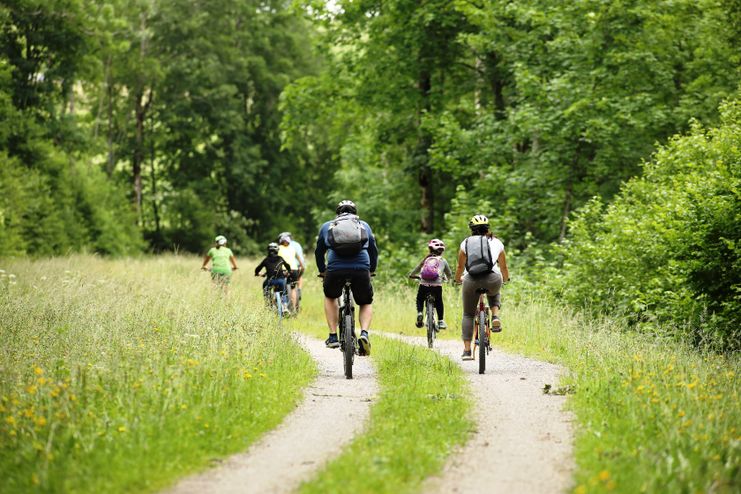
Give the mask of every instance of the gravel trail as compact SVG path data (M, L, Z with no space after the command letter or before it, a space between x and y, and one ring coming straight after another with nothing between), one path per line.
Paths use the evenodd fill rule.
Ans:
M495 349L488 355L486 374L478 375L478 361L461 361L462 341L436 340L435 344L439 352L460 364L467 376L476 401L474 409L476 430L467 443L451 456L441 474L427 479L421 491L425 493L535 493L562 493L572 487L573 460L572 453L572 415L562 409L567 397L543 394L543 386L548 383L555 389L563 369L555 365L507 353ZM400 340L427 346L426 338L408 337L386 334Z
M339 349L326 349L322 341L297 334L300 345L308 351L318 364L320 376L306 389L303 402L275 429L269 432L245 452L229 457L218 466L201 474L185 478L167 492L174 494L229 493L287 493L293 491L329 460L338 455L343 447L366 426L371 404L378 391L375 372L368 358L356 358L353 368L354 380L345 379Z

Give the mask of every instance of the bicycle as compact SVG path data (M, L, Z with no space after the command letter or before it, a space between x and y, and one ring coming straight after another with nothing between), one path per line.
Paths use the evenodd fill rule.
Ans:
M484 374L486 366L486 357L491 349L490 342L490 338L491 330L489 320L489 307L486 299L486 295L489 289L484 288L480 288L475 291L479 294L478 307L476 317L474 321L474 344L473 353L475 356L477 345L479 350L479 374ZM480 331L481 327L485 330Z
M279 291L277 286L270 283L276 276L272 276L268 279L268 283L263 288L263 294L267 306L276 310L278 315L279 321L284 317L284 313L288 311L288 296L285 288ZM261 275L265 278L266 274Z
M352 368L354 361L354 356L359 353L358 341L354 329L354 304L351 291L351 279L346 279L342 290L342 294L340 299L338 333L339 333L340 349L343 354L343 363L345 375L347 379L352 379Z
M435 297L432 293L427 293L424 306L425 312L425 323L427 336L428 348L432 349L437 335L438 329L436 318ZM422 279L418 276L410 276L411 279Z

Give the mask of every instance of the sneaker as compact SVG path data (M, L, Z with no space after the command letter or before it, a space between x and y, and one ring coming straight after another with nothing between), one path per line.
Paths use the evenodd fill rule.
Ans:
M494 332L501 332L502 330L502 326L500 318L495 315L491 317L491 331Z
M473 358L471 350L466 351L464 350L462 354L462 360L467 361L475 359Z
M438 321L438 326L437 324L438 330L443 330L447 329L447 326L445 322L442 319Z
M423 314L422 312L418 312L417 314L416 325L417 328L421 328L423 325Z
M371 352L371 344L370 344L368 332L364 330L361 330L360 336L358 340L359 348L359 354L363 356L368 356Z
M339 348L340 344L338 339L337 334L330 334L327 340L325 340L325 344L327 348Z

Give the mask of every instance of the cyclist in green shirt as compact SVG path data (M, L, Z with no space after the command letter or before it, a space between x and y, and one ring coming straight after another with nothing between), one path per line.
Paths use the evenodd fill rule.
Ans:
M221 287L227 294L232 272L238 269L234 255L230 249L226 247L227 239L222 235L215 237L215 247L212 247L204 257L201 269L206 271L208 263L211 260L211 276L213 281L216 286Z

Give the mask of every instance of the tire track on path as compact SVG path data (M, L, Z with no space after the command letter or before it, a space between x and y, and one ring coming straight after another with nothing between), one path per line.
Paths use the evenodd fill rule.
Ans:
M356 358L353 368L354 379L348 381L344 376L340 352L335 349L327 349L322 341L302 335L296 334L299 344L309 352L318 365L319 373L318 378L305 389L303 401L277 428L269 432L247 450L223 460L222 464L201 474L185 478L166 492L170 494L223 493L286 493L294 491L303 481L307 480L328 461L339 454L343 446L351 441L366 426L370 413L370 407L378 392L376 374L369 358Z
M427 479L423 485L422 493L562 493L572 487L574 464L572 452L573 435L571 414L563 409L566 396L547 395L542 392L544 384L550 384L555 388L563 369L556 365L506 353L495 349L488 355L486 374L478 375L478 361L461 361L462 342L438 339L435 343L436 350L461 365L467 377L475 399L474 411L475 431L466 444L452 454L440 475ZM411 343L427 346L426 338L384 334L390 337Z

